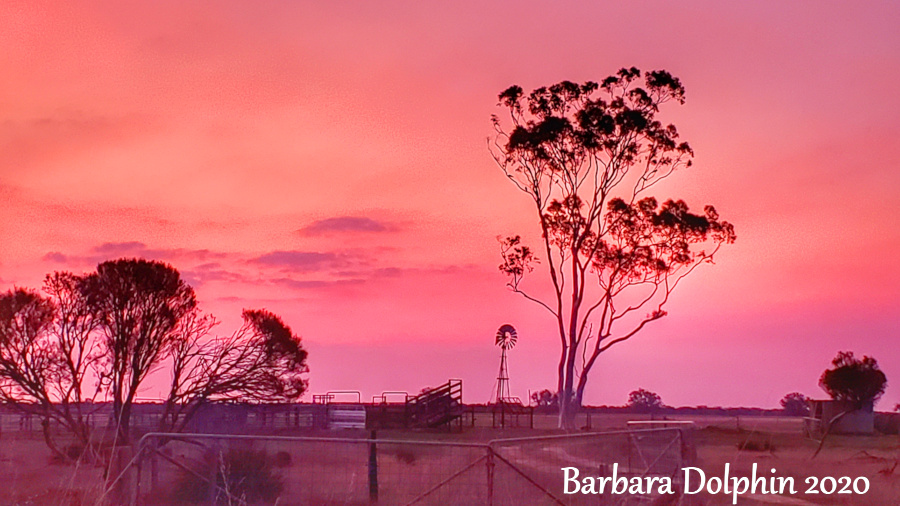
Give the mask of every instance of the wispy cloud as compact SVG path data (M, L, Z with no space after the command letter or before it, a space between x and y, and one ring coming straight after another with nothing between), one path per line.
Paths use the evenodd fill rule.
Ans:
M106 242L92 248L93 253L101 255L121 255L141 253L142 254L146 251L147 247L145 243L134 241L128 241L124 242Z
M66 255L60 252L54 252L49 252L42 257L43 260L58 263L66 263L68 259Z
M150 128L149 118L143 115L109 116L86 111L61 109L50 115L19 120L7 120L0 123L0 148L5 153L0 163L0 167L30 167L32 173L41 167L39 162L65 154L72 154L122 141Z
M342 256L332 252L292 251L273 251L252 259L252 262L265 266L289 268L293 270L306 272L323 270L332 268L346 263L346 261Z
M341 216L316 221L297 231L302 235L311 236L322 235L326 235L334 233L374 233L391 232L397 230L397 226L392 224L366 217L352 216Z

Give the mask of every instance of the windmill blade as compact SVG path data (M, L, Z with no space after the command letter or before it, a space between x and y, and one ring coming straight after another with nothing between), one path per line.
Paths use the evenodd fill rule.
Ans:
M503 324L498 330L496 337L496 345L506 350L512 349L517 340L517 333L514 327L508 324Z

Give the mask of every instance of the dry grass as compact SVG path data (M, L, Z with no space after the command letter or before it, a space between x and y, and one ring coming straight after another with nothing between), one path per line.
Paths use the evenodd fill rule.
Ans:
M762 417L757 418L693 417L698 426L695 435L699 466L710 476L721 476L725 463L731 464L732 475L748 475L754 462L761 471L776 467L778 476L794 477L798 489L805 490L804 480L809 476L866 476L872 486L865 496L794 495L795 504L897 504L900 492L900 436L832 436L819 456L811 461L816 443L802 436L798 419ZM97 504L103 486L103 470L94 466L54 464L41 439L25 434L4 433L0 442L0 505L45 505L76 506ZM281 459L291 464L276 469L284 479L285 489L280 505L314 503L331 504L365 504L368 500L366 459L368 455L367 444L350 445L338 451L331 445L323 443L294 447L288 442L264 447L272 455L282 453ZM422 491L432 486L435 476L444 476L477 458L477 452L448 451L439 447L394 445L380 445L379 450L381 503L388 504L413 498L407 493L396 495L391 489L404 487ZM500 430L478 425L459 434L436 431L379 431L378 438L415 441L484 442L499 438L553 434L554 416L536 415L535 429L519 428ZM594 430L623 429L628 415L595 416L591 420ZM744 497L738 504L779 504L770 497ZM730 496L704 497L707 504L731 504ZM367 433L316 433L315 436L366 437ZM176 474L167 463L160 466L162 482ZM175 459L190 459L188 452L172 447L169 452ZM471 478L474 483L481 479L480 474Z
M4 433L0 442L0 504L9 505L41 505L78 506L94 504L102 492L102 470L93 466L71 465L59 464L53 460L43 441L26 434L16 434Z

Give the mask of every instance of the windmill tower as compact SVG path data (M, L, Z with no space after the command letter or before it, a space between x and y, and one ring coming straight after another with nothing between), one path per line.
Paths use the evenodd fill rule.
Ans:
M499 373L497 380L497 388L495 400L496 404L500 405L512 401L509 390L509 378L507 362L507 350L511 349L515 346L517 339L517 333L514 327L508 324L504 324L499 329L496 335L495 344L501 348L501 357Z

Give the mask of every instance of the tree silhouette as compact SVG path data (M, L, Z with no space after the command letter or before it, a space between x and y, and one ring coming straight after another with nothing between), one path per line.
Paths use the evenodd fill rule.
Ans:
M214 323L212 317L202 317L184 326L189 330L172 351L172 382L160 426L163 431L180 431L200 406L211 400L239 400L263 402L284 402L296 400L306 391L307 383L303 375L308 371L306 363L308 352L301 346L301 341L277 315L264 310L244 310L244 325L230 337L202 340Z
M99 264L96 272L84 277L82 288L103 336L101 347L106 362L101 380L107 386L112 397L113 414L121 441L128 441L132 406L140 386L150 372L160 365L162 358L172 350L180 335L181 323L196 310L197 302L193 289L183 281L175 268L165 263L140 259L120 259Z
M660 395L642 388L635 391L630 392L626 407L637 413L651 413L659 411L663 406Z
M733 225L721 220L713 206L706 206L701 214L692 214L682 200L660 202L644 193L679 168L690 166L693 152L687 143L679 142L675 125L663 125L656 117L661 105L670 101L684 103L684 89L679 80L663 70L643 73L631 67L601 81L578 84L566 81L525 94L520 86L512 86L499 95L500 105L508 109L509 121L492 116L495 132L491 153L506 176L533 202L541 232L540 257L516 235L501 240L502 270L509 278L508 288L545 309L555 319L560 345L557 389L560 399L560 427L573 428L576 408L580 407L589 373L601 353L637 334L645 325L666 315L664 307L677 284L700 264L710 262L722 244L735 241ZM523 281L539 262L545 265L550 296L542 296L543 287L526 288Z
M51 422L58 423L75 437L77 447L87 450L90 446L90 431L83 405L87 398L83 385L94 369L99 358L90 335L94 328L94 321L83 299L75 287L77 277L64 273L57 273L46 277L44 289L49 296L45 297L34 291L18 288L0 295L0 398L6 405L25 413L39 418L45 442L56 456L65 459L71 456L58 446L50 428Z
M806 396L798 392L792 392L785 395L780 402L780 404L786 415L793 416L807 416L809 412L808 400Z
M193 289L182 280L178 271L166 263L137 259L122 259L101 263L95 272L79 276L69 273L54 273L46 277L44 287L47 297L26 289L13 289L0 296L0 399L17 409L40 417L48 446L60 457L69 457L55 443L49 427L54 420L74 435L80 446L89 450L92 440L84 411L86 403L101 395L112 401L118 443L128 444L132 405L146 378L156 369L169 369L171 380L160 421L161 430L182 430L198 408L208 401L239 399L267 402L296 400L306 390L307 354L300 340L278 316L265 310L244 310L244 325L228 338L211 335L216 319L199 311ZM89 379L98 384L92 396L86 394Z
M819 384L835 401L844 401L849 403L849 407L831 419L827 421L823 435L812 458L816 457L821 451L828 436L839 421L850 413L865 408L869 405L874 405L884 392L887 382L886 376L880 369L875 359L866 355L861 359L857 359L852 352L839 352L832 362L833 368L825 370L819 379Z
M558 410L558 398L557 394L547 389L545 389L538 392L533 392L531 395L532 404L541 412L550 412Z
M880 369L875 359L866 355L861 359L857 359L852 352L839 352L832 362L833 368L825 370L819 380L819 384L834 400L851 402L855 409L860 409L867 404L876 402L885 391L887 380L885 375Z

